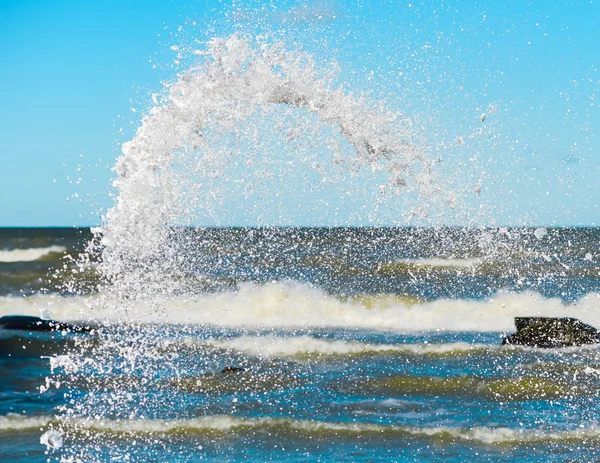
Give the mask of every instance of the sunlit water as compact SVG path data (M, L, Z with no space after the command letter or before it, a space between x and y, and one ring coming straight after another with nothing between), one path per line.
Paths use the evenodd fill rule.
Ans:
M159 312L146 313L142 300L130 304L129 324L122 323L121 312L107 313L109 322L92 335L1 333L2 370L0 428L0 458L9 461L211 461L277 460L308 461L427 461L587 461L596 458L600 434L597 393L600 382L600 355L595 346L549 350L500 345L503 332L513 330L513 315L571 315L600 327L599 277L596 256L589 252L600 237L595 229L550 230L540 239L533 230L287 229L208 229L184 232L197 273L185 276L187 291L162 297ZM39 294L48 268L62 267L62 253L47 252L35 261L3 262L1 313L40 313L64 320L91 319L98 310L102 295L74 296L67 291ZM7 256L17 240L33 254L57 247L80 248L89 235L86 230L23 230L19 239L13 229L2 233ZM512 251L485 252L478 246L491 238L504 250L510 243ZM33 293L27 300L17 296L12 288L16 279ZM232 366L244 370L221 373Z

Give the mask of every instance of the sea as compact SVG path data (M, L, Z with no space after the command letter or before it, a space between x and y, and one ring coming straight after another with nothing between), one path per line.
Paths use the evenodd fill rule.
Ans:
M567 462L600 461L600 351L596 345L550 348L503 344L504 337L515 331L515 316L571 317L600 329L600 228L494 227L496 206L509 210L515 206L493 196L498 186L487 189L488 170L504 177L495 161L494 107L479 115L471 133L450 139L403 114L398 92L386 91L385 80L371 72L373 92L351 86L353 72L330 60L312 56L294 31L259 34L237 30L244 17L232 11L235 32L175 49L190 66L168 80L143 112L134 136L123 144L112 170L111 207L89 213L97 228L0 228L0 315L36 316L60 322L50 333L0 328L0 461L81 463L110 462L251 462L276 461L321 462Z
M186 261L172 284L140 294L117 292L104 296L111 284L102 275L102 253L82 261L96 235L88 228L0 228L0 315L31 315L90 326L89 334L65 330L45 333L0 329L0 462L194 462L198 461L399 462L567 462L600 461L600 350L596 345L548 349L502 344L503 337L515 331L514 316L571 316L600 329L600 228L562 228L258 227L181 227L168 230L172 262L178 263L184 246Z

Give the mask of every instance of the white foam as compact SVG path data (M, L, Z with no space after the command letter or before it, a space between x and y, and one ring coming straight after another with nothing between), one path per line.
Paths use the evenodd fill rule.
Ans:
M290 337L268 336L242 336L231 339L211 340L206 343L219 348L238 350L265 357L276 356L281 356L285 357L306 354L329 355L346 355L350 354L389 353L433 354L442 354L460 352L467 353L471 351L495 347L482 344L471 344L460 342L453 343L427 344L422 343L414 344L380 344L364 343L352 341L315 339L309 335Z
M36 417L14 414L11 413L0 417L0 431L13 430L38 429L47 425L53 420L49 417L41 416Z
M244 284L238 291L204 295L200 297L176 297L152 298L161 310L147 310L149 305L145 300L127 301L128 307L133 309L125 315L120 306L121 300L92 297L62 297L54 295L38 295L26 298L0 297L0 315L17 314L44 315L55 319L69 321L87 321L100 320L184 324L205 324L228 327L287 328L335 327L367 329L400 332L415 332L440 330L486 332L514 331L514 316L576 317L585 323L600 327L600 294L591 293L575 303L567 304L558 299L544 297L534 292L511 293L502 291L490 299L479 300L445 299L414 304L391 302L389 298L383 298L385 304L366 307L358 301L342 301L310 286L292 283L275 282L262 285Z
M482 260L474 258L468 259L455 259L429 258L424 259L408 259L400 261L402 263L406 263L419 266L445 267L460 268L472 268L482 264Z
M40 444L45 445L48 450L53 449L51 450L56 450L63 446L63 439L62 434L58 431L54 429L48 429L40 438Z
M265 417L259 418L246 418L227 415L217 415L188 419L113 419L29 417L14 415L0 416L0 430L20 430L41 428L53 422L59 430L51 429L44 436L50 432L53 439L52 445L57 447L62 439L61 430L67 432L72 429L96 432L113 432L160 435L184 431L211 432L228 432L257 430L268 428L274 431L289 429L307 433L348 433L352 434L373 433L377 434L388 433L409 434L421 436L436 437L449 436L458 440L479 443L490 446L514 443L527 443L545 441L554 441L599 439L600 435L600 427L590 426L574 430L558 431L520 428L492 427L457 428L445 426L417 427L350 422L332 422Z
M97 318L95 308L98 303L98 298L95 296L64 297L57 294L40 294L39 293L26 297L16 297L0 296L0 316L9 315L17 315L40 316L43 318L50 318L63 321L74 321L89 320ZM100 318L107 318L103 314Z
M335 327L360 328L406 332L444 330L463 331L514 331L514 316L571 316L600 327L600 295L590 294L576 304L565 305L558 299L547 299L533 292L516 293L501 293L488 300L451 300L447 299L410 305L400 302L382 307L366 307L357 302L344 302L306 285L278 283L271 283L260 286L250 285L242 286L238 292L209 295L196 300L178 304L178 311L168 310L167 317L175 322L190 322L205 323L223 326L250 327L281 327L288 328L311 327Z
M441 427L419 428L406 428L406 432L417 435L435 436L442 435L449 435L454 438L459 440L477 442L488 445L498 445L514 443L524 443L546 441L583 440L600 437L600 428L595 426L588 427L570 431L545 431L534 429L520 429L501 427L496 428L486 427L476 427L468 429L439 426Z
M54 245L53 246L37 248L19 249L14 249L8 250L6 249L0 250L0 262L10 263L19 262L29 262L37 260L51 253L61 253L68 249L62 246Z

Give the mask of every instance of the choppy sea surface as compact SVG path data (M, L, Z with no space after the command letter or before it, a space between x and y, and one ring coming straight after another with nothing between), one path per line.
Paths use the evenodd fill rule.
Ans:
M572 316L600 328L600 230L591 228L560 229L220 228L179 230L172 239L187 248L183 292L155 301L153 310L135 310L127 317L98 302L96 261L83 269L72 262L91 237L89 229L0 229L0 315L28 314L68 321L96 321L95 333L0 331L0 461L332 461L593 461L600 458L600 351L596 346L544 349L500 345L503 335L514 330L513 317L525 315Z

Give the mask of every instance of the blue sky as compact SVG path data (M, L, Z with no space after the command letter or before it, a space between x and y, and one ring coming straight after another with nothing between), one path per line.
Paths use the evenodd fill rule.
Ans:
M150 101L150 93L161 90L161 82L170 80L189 63L175 64L171 45L202 47L202 43L215 34L225 35L237 30L252 33L272 33L292 46L301 46L321 60L336 59L342 70L339 78L350 88L365 92L412 117L421 144L442 159L441 174L457 187L482 177L483 192L478 196L464 196L462 208L471 217L480 209L486 213L473 222L485 224L598 225L600 156L596 131L600 128L599 95L600 7L594 2L400 2L361 1L275 2L137 1L0 0L0 86L4 90L0 110L0 176L1 226L85 225L98 223L99 211L110 207L110 170L122 143L131 137ZM218 219L220 224L252 223L252 216L234 215ZM294 223L314 224L314 216L294 216ZM479 135L482 113L488 114L483 135ZM469 221L462 216L454 224Z

